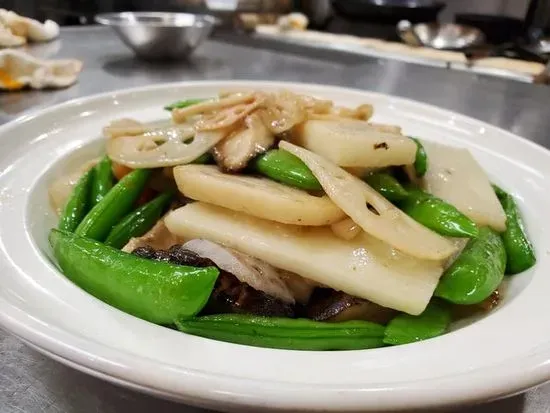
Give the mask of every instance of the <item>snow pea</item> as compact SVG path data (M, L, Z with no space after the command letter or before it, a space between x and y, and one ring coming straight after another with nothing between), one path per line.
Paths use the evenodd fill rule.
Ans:
M105 156L101 160L94 168L93 177L91 188L91 205L92 207L98 203L109 192L113 185L112 162L109 157Z
M408 195L408 191L400 184L398 180L388 173L380 172L373 172L364 177L365 182L390 201L393 202L400 201L406 199Z
M475 238L478 234L478 229L475 223L452 205L438 198L419 189L412 188L407 188L409 195L406 200L398 204L401 210L418 222L430 229L444 236Z
M427 171L428 165L428 159L427 154L422 144L419 139L412 137L410 138L416 143L417 147L416 156L414 166L416 174L419 178L423 177Z
M79 224L88 211L89 207L90 188L91 186L93 175L93 169L91 169L80 177L72 192L66 205L60 217L58 228L61 230L72 232L76 229Z
M494 186L496 193L505 212L507 218L506 225L506 230L500 234L503 241L507 256L506 273L512 275L522 272L532 267L536 262L535 254L532 246L525 232L522 220L517 206L512 196L501 189Z
M165 192L147 203L141 206L129 214L113 227L106 239L104 244L117 248L121 248L133 237L138 237L146 233L160 218L168 206L173 196L173 192Z
M323 190L317 179L305 164L296 156L282 149L274 149L266 152L255 159L252 166L259 173L281 183L291 186L306 190Z
M432 301L420 315L414 316L407 314L400 314L391 320L386 327L383 340L385 344L394 345L406 344L431 338L444 334L447 330L451 321L451 312L449 308L442 303Z
M383 346L384 326L366 321L350 321L335 323L320 322L306 319L299 319L267 317L243 314L220 314L176 321L176 325L180 331L212 339L234 343L260 347L297 350L348 350L373 348Z
M207 164L212 163L213 157L209 152L206 152L190 163L195 164Z
M207 99L200 99L194 98L196 99L191 99L181 100L177 101L165 106L164 109L168 111L172 111L174 109L178 108L183 108L194 105L198 103L200 103L206 100Z
M55 259L66 277L87 292L110 305L137 317L157 324L172 324L175 320L195 316L205 305L214 287L219 271L213 267L198 268L178 265L160 261L150 260L126 253L90 239L81 237L74 234L53 229L50 233L49 240Z
M118 223L122 217L129 213L144 189L151 172L150 170L142 169L138 169L131 172L125 176L108 192L104 198L91 209L78 226L75 232L78 235L100 241L104 241L114 225Z
M506 265L506 253L504 244L499 234L487 227L481 227L477 238L470 240L463 251L449 268L444 272L435 291L434 295L456 304L466 305L479 303L489 297L502 281Z

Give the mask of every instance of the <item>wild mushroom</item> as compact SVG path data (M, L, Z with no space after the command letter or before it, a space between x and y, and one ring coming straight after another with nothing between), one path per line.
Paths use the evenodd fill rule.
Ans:
M329 289L316 289L309 303L306 308L306 313L307 317L317 321L326 321L337 322L353 320L365 320L385 324L396 314L395 310L380 306L372 302L349 295L345 293Z
M275 137L264 124L258 115L254 113L246 117L245 122L246 128L238 131L223 140L213 148L213 154L216 161L222 170L234 172L244 169L250 160L259 154L264 152L272 146L275 141Z

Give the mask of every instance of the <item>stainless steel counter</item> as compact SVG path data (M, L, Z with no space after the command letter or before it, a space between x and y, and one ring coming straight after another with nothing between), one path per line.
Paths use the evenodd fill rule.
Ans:
M483 120L550 147L550 89L546 87L393 61L371 59L343 52L327 52L305 47L286 48L271 42L254 42L247 38L220 35L200 48L188 62L153 64L137 61L110 31L102 28L63 29L60 41L31 48L33 54L44 57L74 57L84 61L84 70L77 85L63 91L29 91L18 93L0 93L0 124L25 113L74 98L100 92L161 82L207 79L254 79L299 81L339 85L381 92L414 99L459 112ZM43 356L27 347L14 337L0 330L0 412L52 413L56 412L101 413L122 412L147 413L154 412L202 413L206 411L159 400L111 385L73 370ZM550 411L550 385L545 385L520 396L458 411L462 413L496 412L503 413L541 413Z

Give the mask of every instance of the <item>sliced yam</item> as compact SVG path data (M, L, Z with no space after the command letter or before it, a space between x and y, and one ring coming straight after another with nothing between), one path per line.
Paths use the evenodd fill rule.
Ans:
M396 125L385 124L379 123L374 123L370 122L369 125L374 128L380 131L380 132L393 134L402 135L402 129L400 126Z
M82 175L97 164L100 159L93 159L93 160L86 162L76 170L66 175L64 175L54 180L48 189L50 204L58 216L61 214L78 181Z
M355 223L352 219L347 218L330 226L335 236L345 240L351 240L358 236L362 231L361 227Z
M231 133L232 129L223 129L212 131L196 132L192 127L173 127L150 131L138 136L123 136L111 139L107 143L106 148L108 156L114 161L131 168L153 168L180 165L192 162L206 152Z
M180 191L185 196L192 199L224 207L232 210L246 213L257 217L288 224L317 226L330 224L341 220L346 216L327 196L319 197L313 196L304 191L283 185L265 178L225 174L220 171L216 166L208 165L186 165L174 168L174 177Z
M427 141L421 141L429 160L429 167L423 181L423 185L425 190L453 205L480 226L489 226L500 233L506 229L506 216L485 172L468 150L448 146Z
M355 120L308 120L295 129L294 140L296 144L318 154L340 166L355 167L382 167L396 165L405 165L414 163L416 152L416 144L410 139L399 134L382 131L377 125L373 126L366 122Z
M425 259L440 260L450 256L455 250L453 244L441 236L421 225L409 217L363 181L322 157L314 153L282 140L279 146L298 157L308 166L332 201L339 207L356 223L367 233L414 257Z
M373 302L380 305L416 315L423 311L430 299L442 273L441 261L420 260L401 253L375 238L363 233L351 242L336 237L328 227L301 227L277 223L196 201L169 213L165 222L171 232L182 238L201 238L216 242L262 260L278 268L289 271L326 286Z

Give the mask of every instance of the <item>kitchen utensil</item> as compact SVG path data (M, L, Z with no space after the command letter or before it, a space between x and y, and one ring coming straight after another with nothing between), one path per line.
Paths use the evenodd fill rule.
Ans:
M217 21L215 17L207 15L197 15L182 13L156 12L124 12L120 13L109 13L97 15L95 19L98 23L112 27L124 43L135 52L138 57L148 60L169 59L180 59L186 57L208 37Z
M400 37L405 43L415 46L425 46L437 49L452 49L457 50L483 44L485 41L485 37L481 31L473 27L466 26L448 23L426 23L412 24L408 21L400 21L397 26L397 30Z
M408 20L414 23L436 21L439 13L446 5L441 2L430 0L333 0L334 9L343 16L352 20L366 20L378 23L396 23L401 20Z

